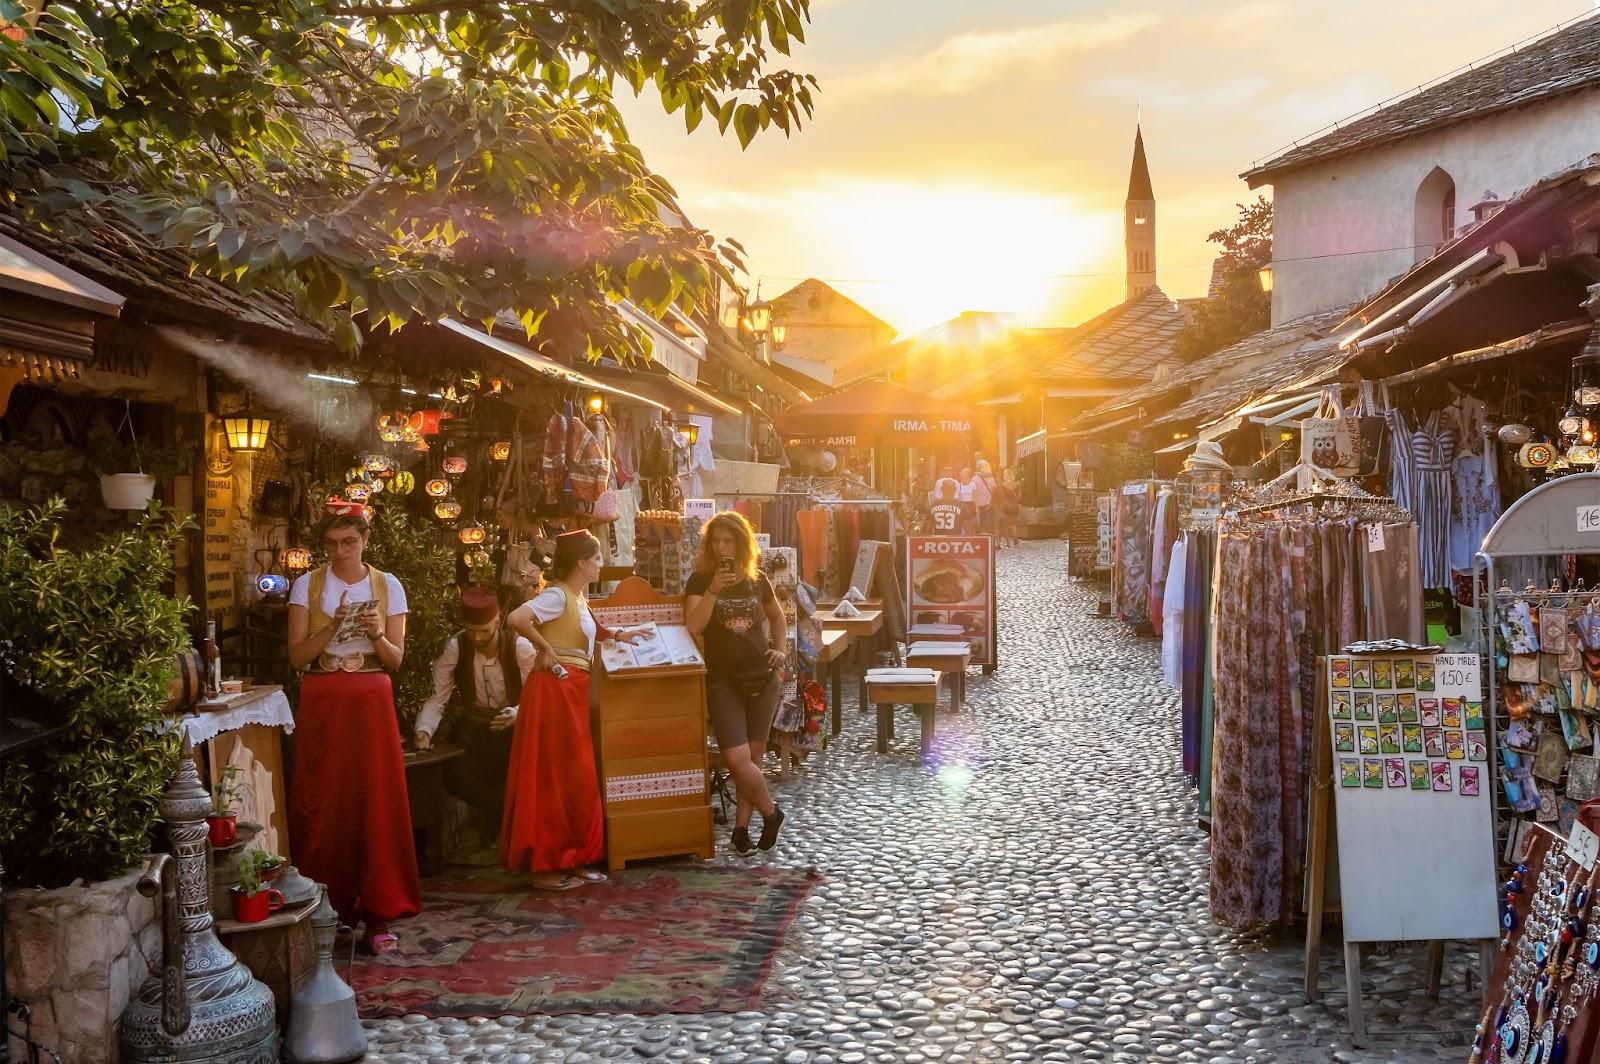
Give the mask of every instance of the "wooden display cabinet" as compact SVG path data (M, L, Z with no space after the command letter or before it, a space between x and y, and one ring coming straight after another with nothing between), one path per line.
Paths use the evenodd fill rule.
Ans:
M612 673L603 668L597 653L595 668L598 708L596 736L606 827L608 868L614 872L637 859L690 854L704 860L714 856L714 815L710 799L704 666L670 665ZM653 621L660 625L683 625L683 598L660 595L641 577L625 579L610 596L591 605L596 618L608 628L626 627Z

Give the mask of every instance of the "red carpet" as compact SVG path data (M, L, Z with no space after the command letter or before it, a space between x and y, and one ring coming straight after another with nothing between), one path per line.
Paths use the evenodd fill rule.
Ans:
M423 915L394 925L401 942L398 953L359 959L350 977L363 1018L417 1013L433 1017L501 1016L509 1014L694 1013L752 1008L801 901L817 878L812 870L764 867L732 868L675 865L630 869L614 875L611 881L557 894L526 888L526 877L494 868L457 868L423 883Z

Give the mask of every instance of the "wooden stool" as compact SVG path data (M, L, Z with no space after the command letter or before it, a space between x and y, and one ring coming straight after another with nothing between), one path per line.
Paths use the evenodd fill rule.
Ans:
M958 640L965 634L965 630L961 625L941 623L927 623L910 626L907 635L908 645L926 641L951 641Z
M965 682L965 673L971 659L971 645L966 642L944 642L926 641L913 644L907 654L907 666L914 668L927 668L949 677L951 684L952 708L958 710L964 708Z
M842 733L842 680L844 661L854 637L847 631L837 629L822 631L822 642L818 656L819 667L825 667L829 676L831 709L831 736L836 737Z
M930 754L935 728L935 712L938 696L939 674L931 669L872 669L867 672L865 680L869 701L877 711L877 751L886 754L889 740L893 738L893 714L897 705L908 704L917 707L921 722L920 755L925 761Z

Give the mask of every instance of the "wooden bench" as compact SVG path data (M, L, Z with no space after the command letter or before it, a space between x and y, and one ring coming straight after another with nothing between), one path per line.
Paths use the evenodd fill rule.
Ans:
M913 644L908 651L906 661L907 667L931 669L950 678L952 708L958 710L964 708L965 688L965 673L971 659L971 644L964 641L935 642L926 641Z
M853 641L851 634L843 629L822 631L822 643L818 656L819 667L826 668L829 679L831 708L831 736L837 737L842 731L842 678L844 659Z
M921 725L920 756L924 761L930 756L935 730L935 712L938 696L939 674L931 669L874 669L867 672L864 679L868 700L877 712L877 749L880 754L887 753L889 741L893 738L893 714L897 705L912 705L918 710Z

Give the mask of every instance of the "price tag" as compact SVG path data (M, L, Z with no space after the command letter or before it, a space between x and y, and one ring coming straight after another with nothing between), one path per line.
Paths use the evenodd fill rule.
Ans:
M1384 550L1386 546L1384 527L1381 523L1372 523L1365 526L1368 552L1378 552Z
M685 517L703 521L708 520L717 513L715 499L686 499L684 506Z
M1580 506L1576 511L1576 523L1577 531L1581 533L1600 533L1600 505Z
M771 535L766 533L757 533L756 537L758 548L762 550L766 550L771 548Z
M1586 827L1581 823L1575 822L1571 830L1567 846L1567 855L1585 870L1592 870L1600 853L1600 836Z

